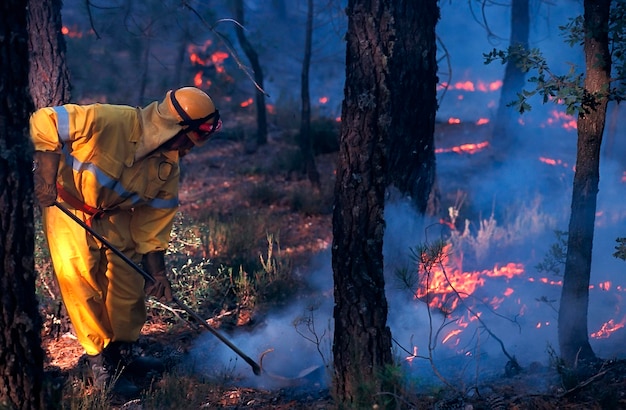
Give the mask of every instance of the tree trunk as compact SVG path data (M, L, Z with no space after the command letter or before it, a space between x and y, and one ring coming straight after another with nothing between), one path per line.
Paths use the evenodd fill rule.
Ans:
M606 94L596 99L597 106L587 113L581 110L578 117L578 136L576 170L574 176L566 260L559 313L558 325L559 341L561 357L566 365L573 366L579 361L594 360L595 355L589 343L588 318L589 288L595 219L599 178L600 149L605 123L608 98ZM584 46L586 73L584 86L587 92L592 94L601 92L606 93L610 81L611 61L608 45L608 25L611 0L584 0L584 27L585 35Z
M332 261L334 276L334 319L335 323L333 349L334 363L334 392L340 408L366 408L384 399L377 394L386 390L388 380L381 376L386 367L392 365L391 333L387 325L387 306L383 268L384 203L387 178L386 157L392 122L392 95L390 82L402 80L391 76L392 54L392 43L398 40L395 25L402 16L394 16L391 4L400 1L379 1L349 0L347 10L348 19L345 96L342 108L342 121L334 204Z
M239 42L251 65L254 72L254 79L258 88L256 90L256 100L255 98L257 117L257 136L256 141L257 145L263 145L267 143L267 113L265 103L265 95L263 89L263 84L264 80L263 73L258 57L258 55L248 40L244 33L245 22L244 21L244 9L243 0L235 0L235 17L239 24L235 25L236 29L236 34Z
M29 58L27 22L27 10L38 2L25 2L18 0L4 0L0 6L0 92L0 257L1 261L0 274L0 408L21 409L40 409L44 407L42 395L44 357L40 339L41 321L35 291L34 248L34 231L32 202L33 182L30 170L32 166L32 149L28 135L28 119L33 109L33 101L29 93L29 75L28 70Z
M313 21L313 0L308 0L308 7L305 39L304 55L301 78L301 100L302 104L301 115L301 124L299 138L299 143L303 160L303 167L304 171L312 185L316 190L320 190L320 177L316 167L311 138L311 111L309 87L309 73L311 57Z
M506 64L498 109L495 120L492 137L492 148L495 162L503 163L509 155L515 145L515 139L519 130L518 124L513 115L518 113L508 105L517 99L517 94L523 90L525 83L525 74L518 66L519 59L511 57ZM509 51L521 46L524 50L528 49L530 18L529 11L529 0L513 0L511 8L511 29Z
M30 54L30 93L37 108L57 105L70 101L70 89L69 72L66 66L66 47L62 32L61 7L62 9L62 0L53 0L49 1L30 1L28 13L29 19L28 25Z
M389 175L388 183L394 185L402 194L410 196L419 213L435 214L439 206L435 181L436 169L434 138L435 119L437 108L436 88L437 84L436 39L435 29L439 16L439 8L436 0L419 0L411 1L387 0L379 2L387 5L392 20L385 22L386 15L376 16L380 21L380 28L390 32L386 35L394 38L385 39L384 50L391 57L385 77L373 79L387 84L391 97L380 109L389 115L382 119L389 135L388 147ZM383 64L384 60L376 63Z

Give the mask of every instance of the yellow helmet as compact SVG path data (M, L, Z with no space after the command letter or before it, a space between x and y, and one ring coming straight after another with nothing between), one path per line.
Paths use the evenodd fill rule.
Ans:
M211 98L203 91L195 87L183 87L178 89L168 91L166 95L169 111L180 121L179 125L186 126L188 131L196 131L191 138L196 145L203 145L213 133L219 130L221 123L219 112L216 108Z

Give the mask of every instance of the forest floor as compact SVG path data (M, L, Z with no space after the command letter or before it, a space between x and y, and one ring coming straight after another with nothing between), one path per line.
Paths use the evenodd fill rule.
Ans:
M446 394L445 388L436 394L411 391L399 396L395 408L420 409L516 409L626 409L626 364L618 361L606 362L568 390L561 385L556 370L540 366L523 370L494 380L487 390L477 390L463 396ZM232 209L257 205L249 203L245 195L262 178L249 171L254 168L271 168L269 164L292 147L279 136L271 135L268 144L255 150L248 149L242 142L217 139L184 159L184 175L181 192L181 213L192 216L210 209ZM315 384L307 386L305 377L296 383L275 389L257 389L230 385L226 379L222 385L214 383L208 389L201 389L202 379L188 386L182 396L192 397L202 391L201 408L331 409L335 407L328 388ZM315 255L330 248L332 241L332 213L314 214L291 211L284 201L278 200L268 206L281 210L281 246L301 271L306 272L307 266ZM182 324L159 323L158 317L150 319L143 330L139 345L147 353L173 361L187 354L194 341L203 332ZM66 382L70 376L76 374L83 351L70 330L55 333L48 329L43 334L43 342L46 355L46 369L60 383ZM451 128L440 124L438 131L439 138L446 138L450 145L484 140L485 129L471 125ZM296 189L303 189L308 183L305 179L283 174L265 175L284 198ZM335 176L335 154L324 154L316 159L323 187L333 187ZM149 408L190 408L181 403L150 407L138 399L110 406L113 408L136 409ZM457 187L440 186L443 206L454 198ZM138 382L147 389L158 389L160 381L151 379ZM543 386L547 380L553 381L553 390L539 392L534 388L540 381Z

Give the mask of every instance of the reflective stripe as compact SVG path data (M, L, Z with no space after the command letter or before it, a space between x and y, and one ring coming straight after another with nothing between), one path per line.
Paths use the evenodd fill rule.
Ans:
M53 108L57 115L57 127L59 139L62 143L69 141L70 137L69 128L69 115L67 109L63 106L57 106Z
M78 160L70 154L66 146L61 149L64 154L66 163L71 166L74 171L78 173L83 172L88 172L93 173L98 184L102 187L112 190L123 200L129 199L133 205L142 201L141 197L136 193L128 191L116 180L110 177L91 162L82 162ZM146 202L147 205L158 209L165 209L174 208L179 205L178 196L168 200L164 199L156 198Z

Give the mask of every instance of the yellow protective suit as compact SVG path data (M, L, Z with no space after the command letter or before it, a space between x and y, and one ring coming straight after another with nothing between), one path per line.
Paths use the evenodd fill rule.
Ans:
M104 211L101 217L96 218L62 200L61 196L57 199L132 260L139 263L143 254L167 249L173 220L178 206L179 161L178 151L166 151L160 146L177 134L182 128L163 103L154 102L145 108L100 104L82 106L71 104L40 109L32 115L30 125L31 138L36 151L54 151L62 154L57 179L58 188L86 205ZM146 319L143 277L56 207L43 208L43 227L63 300L79 341L89 355L97 355L112 341L135 342Z

